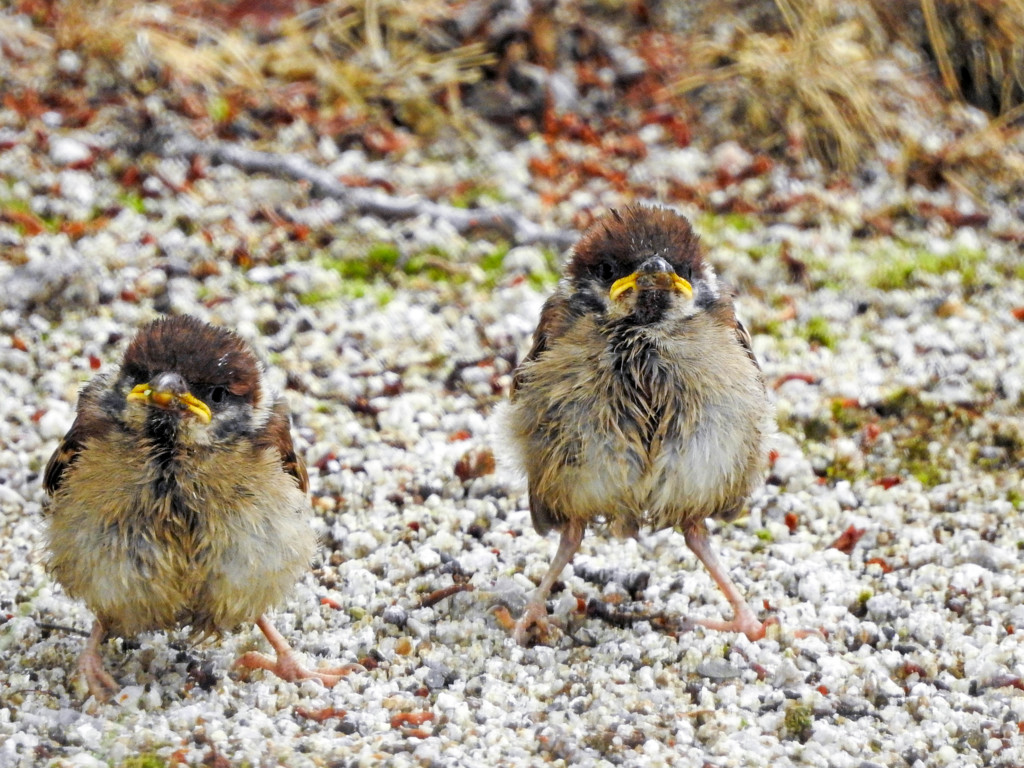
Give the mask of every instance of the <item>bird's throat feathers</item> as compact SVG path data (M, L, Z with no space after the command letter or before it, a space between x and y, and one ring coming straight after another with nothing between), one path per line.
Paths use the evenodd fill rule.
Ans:
M619 324L609 336L609 352L611 356L612 369L627 400L640 403L648 403L659 397L659 393L663 392L670 378L670 374L659 351L657 341L646 331L650 326L642 326Z
M180 434L182 430L182 421L177 415L152 409L147 416L144 426L145 434L149 455L148 459L161 476L172 476L182 453L185 449L180 440Z

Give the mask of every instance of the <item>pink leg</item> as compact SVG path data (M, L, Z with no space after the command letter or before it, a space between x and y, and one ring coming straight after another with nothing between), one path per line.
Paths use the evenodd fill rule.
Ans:
M685 529L684 534L687 545L704 565L733 608L734 617L731 621L717 620L696 620L695 623L715 630L737 632L742 632L752 641L762 639L769 625L779 623L774 616L762 623L758 620L721 564L712 550L704 523L700 522Z
M276 659L257 652L249 652L240 657L233 666L268 670L282 679L291 682L315 678L328 687L332 687L350 672L363 669L358 663L340 667L314 671L306 669L300 661L296 653L264 614L256 622L275 652Z
M106 630L100 621L96 620L86 644L78 659L77 666L78 670L84 677L91 695L99 702L105 702L120 691L120 687L111 675L106 671L99 653L99 647L105 638Z
M572 559L581 544L585 528L584 524L570 521L563 530L557 552L544 578L532 594L521 617L517 623L512 635L520 645L527 645L529 631L535 624L539 629L545 638L549 631L547 616L546 600L553 585L564 568Z

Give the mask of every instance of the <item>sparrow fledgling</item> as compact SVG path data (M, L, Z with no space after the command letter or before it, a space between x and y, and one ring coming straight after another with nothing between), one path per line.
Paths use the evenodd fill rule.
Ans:
M53 498L47 513L48 569L70 595L83 599L97 619L77 665L93 695L102 702L120 689L104 667L98 651L107 633L123 636L187 626L193 638L218 634L255 621L277 654L275 659L249 652L235 663L270 670L286 680L314 678L332 686L347 669L312 671L303 668L294 652L264 613L285 597L309 564L317 542L308 521L307 473L293 449L288 408L265 389L261 364L247 342L234 333L187 316L160 319L142 328L128 346L118 370L95 378L81 391L75 421L45 467L44 488Z
M592 225L577 243L563 279L543 307L531 349L514 374L508 420L512 441L526 474L532 520L538 532L561 531L558 552L513 631L518 643L525 644L534 625L547 633L546 597L558 576L577 551L587 525L603 521L617 537L635 535L641 527L682 529L686 542L722 590L735 612L732 621L703 620L695 622L710 628L742 632L752 639L764 637L766 624L757 619L709 546L705 518L733 519L739 513L746 497L762 480L767 459L764 441L772 413L747 332L735 317L731 297L723 292L687 220L669 210L637 206L614 212Z

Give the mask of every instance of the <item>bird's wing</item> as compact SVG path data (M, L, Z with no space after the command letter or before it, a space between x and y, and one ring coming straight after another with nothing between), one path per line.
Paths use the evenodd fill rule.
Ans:
M556 291L543 305L531 348L514 372L510 390L510 399L514 400L523 381L525 369L550 348L551 344L568 330L574 319L574 314L568 297L560 291ZM532 521L536 530L542 535L553 529L561 529L565 521L534 492L533 482L529 482L529 505Z
M752 348L752 341L750 333L739 319L733 313L733 320L735 324L736 334L739 341L756 367L760 370L760 366Z
M43 488L50 495L55 494L62 482L66 471L76 460L88 441L103 437L109 432L113 425L97 401L107 382L107 377L101 376L93 380L81 391L75 419L70 429L64 436L47 463L43 476Z
M753 351L751 335L740 320L736 316L731 295L727 293L713 302L707 309L724 326L733 328L737 339L755 366L760 370L760 366Z
M513 374L509 395L514 400L518 389L522 382L523 372L527 364L535 360L548 349L552 340L556 339L566 331L572 320L568 299L560 292L556 292L546 300L542 308L538 325L534 333L532 346Z
M43 478L43 487L48 494L53 495L59 488L65 471L77 458L82 448L82 430L79 417L68 432L62 439L46 465Z
M531 520L536 531L542 536L546 535L550 530L561 530L566 522L565 518L557 514L554 509L542 501L535 493L531 483L528 489L529 505Z
M258 448L270 447L275 449L279 454L284 471L297 479L300 488L303 492L307 492L309 487L308 476L305 466L294 450L291 433L291 416L286 404L283 400L278 400L275 404L269 419L258 443Z

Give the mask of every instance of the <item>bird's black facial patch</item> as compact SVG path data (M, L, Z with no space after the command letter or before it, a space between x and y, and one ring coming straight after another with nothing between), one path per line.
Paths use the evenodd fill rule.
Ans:
M707 309L714 305L720 298L719 294L704 280L700 280L693 284L694 295L693 298L695 306L701 309Z
M250 437L254 434L252 409L246 404L233 404L226 407L213 407L213 412L219 416L214 420L213 431L214 440L222 440L231 437Z
M126 395L132 388L135 384L131 383L126 385L122 383L126 380L123 376L119 381L117 386L103 390L102 394L99 399L99 407L113 420L119 420L121 414L124 408Z
M586 289L573 292L568 301L568 310L573 317L581 317L588 314L604 312L605 306L604 301L589 290Z

